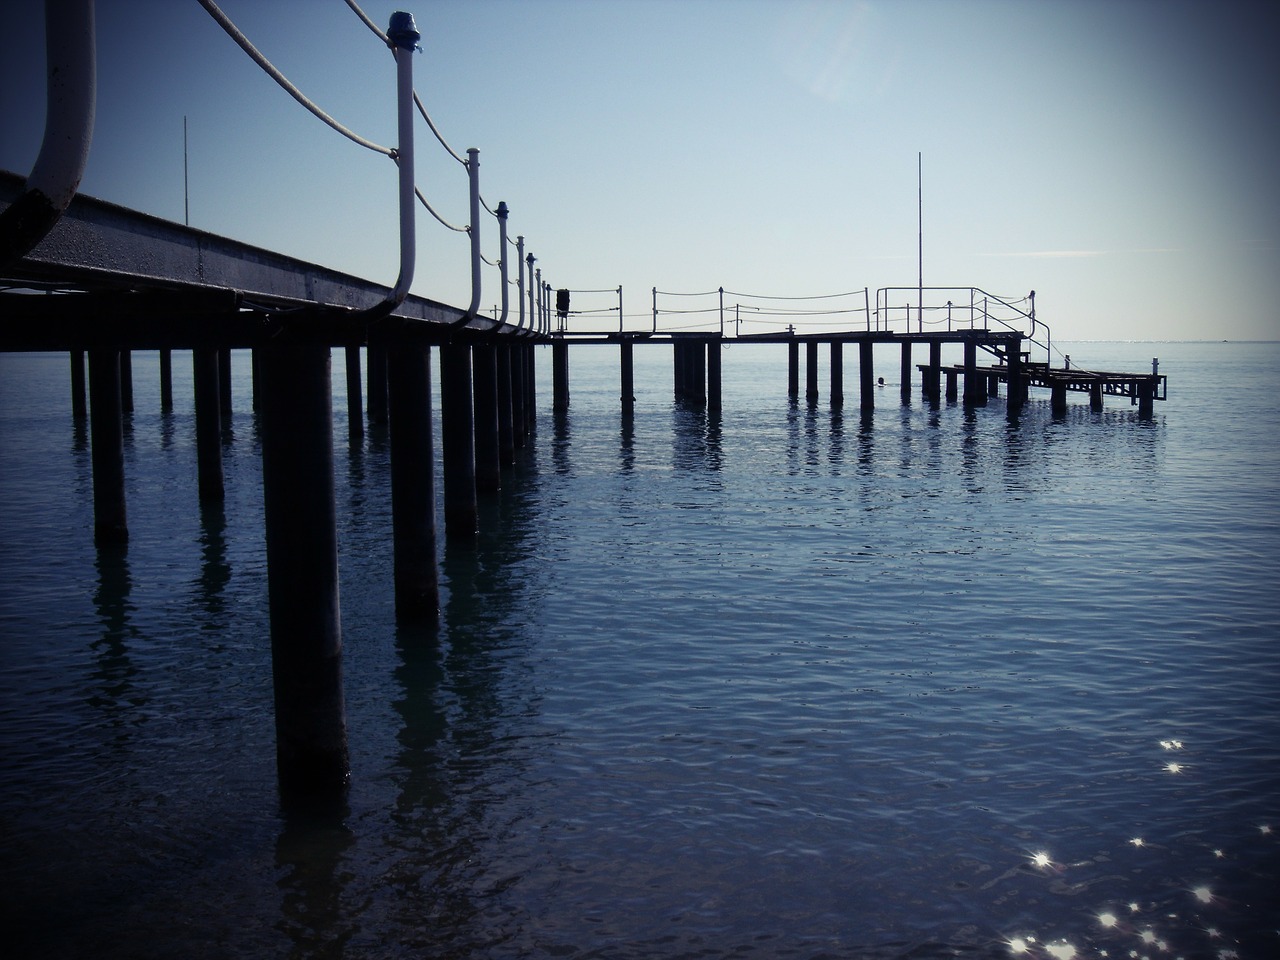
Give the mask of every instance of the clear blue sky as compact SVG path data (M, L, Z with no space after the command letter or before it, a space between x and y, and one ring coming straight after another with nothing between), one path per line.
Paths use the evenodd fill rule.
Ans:
M1036 288L1039 313L1059 339L1280 338L1280 67L1278 18L1268 4L1231 0L895 0L888 2L738 0L363 0L362 8L384 28L396 8L412 12L423 35L415 85L453 149L480 148L482 193L490 204L509 203L512 235L522 232L554 287L624 288L627 314L647 311L651 290L729 290L789 297L917 283L917 151L923 154L925 284L976 286L1011 297ZM96 131L83 192L179 221L183 219L183 116L189 123L191 225L392 284L397 271L395 171L390 161L348 142L305 112L235 46L195 0L115 0L98 4L99 88ZM395 145L393 59L342 0L221 0L221 7L299 87L341 121L379 143ZM4 5L0 52L0 167L26 174L38 151L44 121L42 4L19 0ZM466 241L419 212L416 293L464 306L470 297ZM442 214L457 224L467 220L465 173L418 124L418 183ZM485 253L496 258L496 223L484 215ZM496 301L496 271L486 270L485 310ZM574 307L613 301L578 297Z

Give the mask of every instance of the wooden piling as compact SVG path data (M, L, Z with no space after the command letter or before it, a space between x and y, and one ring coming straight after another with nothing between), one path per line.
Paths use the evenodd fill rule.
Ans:
M499 432L497 351L493 344L476 344L472 349L475 475L477 491L491 493L499 490L501 485L501 472Z
M553 381L553 409L557 411L563 411L568 409L570 401L569 382L569 364L568 343L563 340L557 340L552 343Z
M219 395L221 386L220 365L220 351L215 348L202 347L192 350L195 397L195 415L198 485L198 494L201 502L217 502L225 499L222 458L222 406Z
M1100 381L1090 384L1090 407L1092 411L1099 412L1103 410L1103 389Z
M628 339L623 339L620 343L620 379L621 401L624 411L634 410L635 399L634 390L634 371L633 342Z
M948 368L945 372L946 385L945 390L945 398L947 402L952 403L956 402L958 393L957 386L957 371L953 368Z
M964 375L964 405L969 406L982 406L986 405L985 374L978 374L976 357L977 345L975 340L969 338L964 341L963 349Z
M1137 382L1136 389L1138 400L1138 416L1140 420L1150 420L1153 416L1153 404L1156 387L1155 378L1143 378Z
M478 526L472 398L471 348L469 344L454 342L440 347L442 449L444 460L444 512L446 536L454 540L470 539L476 535Z
M536 355L532 344L526 344L524 348L525 370L524 376L525 408L526 423L525 428L526 434L531 434L535 432L537 423L536 390Z
M121 408L122 413L127 414L134 412L134 405L131 351L127 349L120 349L119 354L119 369Z
M350 775L342 681L342 657L333 466L330 350L326 345L275 343L262 348L262 444L264 501L278 769L281 792L287 797L332 794L344 790Z
M1055 380L1051 386L1051 413L1055 416L1061 416L1066 414L1068 405L1067 402L1067 391L1065 381Z
M71 350L70 358L72 414L76 420L83 420L88 416L85 364L85 350Z
M439 614L438 572L437 567L430 352L426 344L408 343L400 345L388 355L388 393L392 499L395 606L397 618L406 621L433 621Z
M218 351L219 401L219 408L223 416L223 423L229 423L232 412L232 405L231 352L230 348L222 348Z
M706 403L706 340L696 340L688 343L686 352L687 368L687 398L698 404Z
M369 423L383 424L387 422L388 414L387 350L381 341L370 335L366 350L366 375L367 393L366 406Z
M1006 405L1009 412L1016 414L1026 401L1028 388L1024 376L1024 367L1022 355L1021 339L1012 340L1007 349L1006 360L1008 368L1008 380Z
M706 388L707 404L709 411L718 411L722 409L722 345L718 338L707 341L705 346L707 354L706 375Z
M900 394L901 402L908 406L911 402L912 344L910 340L904 340L901 345L900 380Z
M818 357L819 343L815 340L806 341L806 400L810 403L815 403L819 400L818 377Z
M514 449L522 449L525 445L528 432L528 420L527 409L528 391L525 383L528 372L527 352L529 348L527 344L520 342L510 345L512 428L512 442Z
M875 382L873 364L873 342L867 338L859 341L860 391L860 400L861 408L868 411L874 408Z
M160 349L159 354L160 398L161 410L166 413L171 412L173 408L172 354L171 349Z
M348 433L351 441L360 441L364 435L364 415L363 411L360 344L346 344L344 352L348 418Z
M499 455L500 465L505 467L514 464L513 387L513 369L511 361L511 346L504 342L495 346L497 369L497 408Z
M122 409L120 377L120 350L112 348L93 348L88 351L89 401L94 507L94 539L99 545L125 543L128 539L125 499Z
M843 407L843 342L834 339L830 345L830 386L829 405L833 408Z
M926 384L926 397L932 403L936 404L941 401L941 351L942 345L940 341L931 341L929 345L929 363ZM954 400L954 392L953 389L947 399Z
M788 351L788 396L792 399L797 399L799 394L799 345L797 341L792 340L787 343Z

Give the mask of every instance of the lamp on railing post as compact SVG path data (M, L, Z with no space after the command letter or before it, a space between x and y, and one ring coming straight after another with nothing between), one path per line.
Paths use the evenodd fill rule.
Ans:
M720 336L723 337L724 333L724 291L723 286L719 286L719 316Z
M947 308L948 312L947 317L947 329L949 333L952 329L952 301L947 301Z
M619 311L619 330L620 334L624 332L623 327L624 323L623 302L623 288L620 284L617 289L619 303L618 307Z

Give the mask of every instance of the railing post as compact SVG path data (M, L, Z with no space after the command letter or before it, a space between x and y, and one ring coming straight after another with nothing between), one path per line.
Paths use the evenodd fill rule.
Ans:
M519 320L517 326L517 330L523 330L525 318L524 293L525 281L524 236L520 235L517 239L517 263L518 267L517 286L517 302L519 310Z
M470 148L466 151L468 157L467 164L470 198L470 223L472 296L468 311L468 317L474 317L479 306L482 280L481 273L480 222L480 200L478 178L478 148Z
M497 210L497 218L499 223L500 279L500 292L501 314L498 325L505 325L507 321L509 312L508 272L508 265L507 248L508 244L507 231L508 208L505 202L500 201Z

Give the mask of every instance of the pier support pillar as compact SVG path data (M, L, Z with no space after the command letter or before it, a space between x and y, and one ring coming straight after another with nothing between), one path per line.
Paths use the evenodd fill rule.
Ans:
M819 343L815 340L806 341L806 400L812 404L817 402L819 398L818 377L818 361Z
M453 539L468 539L476 536L478 521L476 488L472 394L471 348L468 344L452 343L440 347L442 448L444 460L444 511L446 535Z
M953 403L957 400L958 391L957 388L957 380L958 376L955 369L949 369L945 371L946 384L945 395L946 402Z
M511 466L514 462L513 393L513 375L511 359L511 345L505 342L500 342L495 346L496 360L497 413L499 456L500 467Z
M201 347L192 350L194 387L198 485L200 502L218 502L224 499L224 487L222 457L222 404L220 398L221 381L220 370L220 351L216 348Z
M873 344L870 339L859 340L860 403L863 410L873 410L875 388L873 362Z
M706 371L707 387L706 391L708 410L719 411L722 407L722 344L718 338L708 341L706 345L707 357Z
M634 369L633 342L628 339L622 339L620 343L620 380L621 402L624 411L630 411L634 409L635 398L634 393Z
M526 345L524 353L525 363L524 385L525 397L525 434L535 433L537 424L536 387L536 354L532 345Z
M994 374L987 374L986 395L990 398L994 398L999 396L999 376Z
M71 389L72 411L74 419L83 420L88 416L85 365L85 352L81 350L71 350L70 355Z
M400 345L388 355L388 391L394 562L395 609L397 618L406 621L435 620L439 611L432 428L430 350L426 344L408 343Z
M788 396L792 399L797 399L799 394L799 343L793 340L788 342Z
M477 491L491 493L499 490L501 485L501 469L499 444L497 362L496 348L490 344L476 344L472 350L475 441L474 442L476 485Z
M1017 413L1025 402L1027 389L1024 379L1023 363L1021 352L1021 340L1014 340L1010 345L1006 358L1008 369L1008 380L1006 405L1009 413Z
M360 344L347 344L345 348L345 369L349 431L349 436L352 441L358 441L363 438L364 433L360 349Z
M119 354L121 405L122 413L127 414L134 412L133 380L132 375L132 355L129 349L120 349Z
M843 407L843 342L833 340L830 345L830 361L829 365L830 387L829 405L832 409Z
M380 340L376 341L371 334L366 350L367 410L369 423L386 423L388 416L387 358L386 348Z
M901 345L900 382L900 392L901 402L905 405L910 405L911 401L912 343L908 340L904 340Z
M231 348L222 348L218 350L219 402L219 408L225 422L229 423L232 411Z
M1138 381L1136 385L1138 400L1138 415L1140 420L1150 420L1153 416L1153 406L1156 385L1154 379L1149 378Z
M926 396L929 401L936 404L941 400L941 341L932 341L929 345L929 364L926 382ZM954 400L953 392L948 398Z
M171 412L173 408L172 352L170 348L159 350L160 399L161 411L165 413Z
M524 448L529 430L527 409L528 391L526 384L528 373L528 363L527 354L530 348L524 342L517 342L510 345L512 439L513 449Z
M976 356L977 346L975 341L968 339L963 344L964 370L964 405L969 406L986 406L986 375L978 373Z
M128 539L125 499L122 409L120 377L120 351L109 348L95 348L88 351L90 420L94 507L94 539L97 544L125 543Z
M1103 391L1101 382L1096 382L1090 385L1090 407L1092 411L1099 412L1103 410Z
M264 502L278 769L281 791L286 797L340 794L350 780L343 688L333 461L330 350L323 344L274 343L262 348L262 445Z
M1061 416L1066 414L1067 410L1067 392L1065 382L1056 380L1051 384L1051 413L1055 416Z
M701 404L706 402L706 364L707 342L702 340L696 340L688 344L687 353L687 375L688 379L686 383L688 398L696 403Z
M563 340L557 340L552 343L553 381L553 411L563 411L569 408L570 401L569 378L569 356L568 343Z

